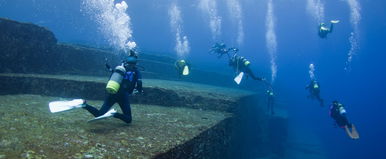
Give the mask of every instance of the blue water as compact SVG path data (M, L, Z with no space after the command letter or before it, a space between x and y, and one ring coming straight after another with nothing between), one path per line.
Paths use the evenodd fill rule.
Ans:
M338 18L341 22L335 26L333 33L328 35L328 39L319 39L316 30L317 24L306 8L306 0L274 0L273 2L276 41L277 45L276 55L277 77L273 85L277 92L279 104L288 110L291 118L291 129L298 130L306 129L319 139L328 157L334 159L353 158L386 158L386 86L386 67L383 62L386 55L386 47L384 39L386 35L386 2L381 0L358 0L361 7L360 13L361 17L358 27L358 40L359 48L354 56L350 66L350 71L345 70L348 52L350 48L349 36L354 29L350 21L350 9L346 1L324 0L324 17L325 21ZM214 42L208 23L208 18L203 15L198 7L198 0L175 1L169 0L151 0L143 1L127 0L128 7L127 13L131 18L133 38L140 50L158 52L171 56L176 56L174 49L175 45L175 35L170 28L168 10L171 3L176 2L181 12L183 34L189 38L190 51L187 57L195 67L226 73L231 72L224 59L219 60L206 52ZM32 23L49 28L56 36L60 42L76 43L100 47L110 46L98 28L98 24L84 10L83 1L75 0L70 1L66 0L0 0L0 16L19 21ZM237 0L242 8L241 17L244 34L243 43L237 43L237 27L227 7L226 1L217 0L217 14L222 17L221 32L217 39L240 49L240 54L248 58L252 63L252 69L269 80L271 76L270 59L266 45L266 16L268 0L255 1L251 0ZM342 130L333 127L332 121L329 117L327 107L321 108L317 103L306 98L307 92L304 88L309 82L308 66L312 62L316 68L315 75L321 85L321 94L327 104L336 99L346 105L349 119L356 125L361 136L359 140L354 141L349 139Z

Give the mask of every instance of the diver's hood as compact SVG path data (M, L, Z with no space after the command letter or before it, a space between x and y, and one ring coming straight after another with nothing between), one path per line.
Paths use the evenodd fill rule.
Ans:
M124 63L135 64L138 62L137 58L133 57L134 56L131 56L127 57L124 61Z

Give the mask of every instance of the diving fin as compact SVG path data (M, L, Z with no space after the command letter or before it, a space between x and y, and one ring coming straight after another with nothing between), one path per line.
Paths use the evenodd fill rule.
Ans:
M353 125L352 123L351 134L352 139L359 139L359 133L357 131L355 125L354 127L354 123Z
M75 100L67 101L54 101L49 103L49 108L51 112L52 113L60 112L65 111L66 111L77 108L84 107L85 100L81 99L73 99Z
M186 75L184 76L189 75L189 67L185 65L183 71L183 75Z
M346 126L344 128L348 136L352 139L359 139L359 135L354 125L352 123L351 132L350 129L348 126Z
M111 117L117 112L115 109L112 109L110 110L104 114L100 116L96 117L95 118L88 121L89 122L91 122L99 120L106 118Z
M245 72L240 72L239 75L234 78L234 81L239 85L243 77L244 73Z
M332 20L329 22L336 24L340 22L339 20Z

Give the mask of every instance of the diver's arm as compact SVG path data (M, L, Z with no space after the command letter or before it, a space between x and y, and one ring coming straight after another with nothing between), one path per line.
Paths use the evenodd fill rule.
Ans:
M310 84L306 86L305 89L310 89L311 88L311 84Z
M175 62L175 67L178 68L178 61Z
M114 71L110 66L110 65L106 63L105 65L108 70L108 71L113 72Z
M139 93L142 94L143 94L142 79L141 74L138 70L136 71L137 77L136 88Z

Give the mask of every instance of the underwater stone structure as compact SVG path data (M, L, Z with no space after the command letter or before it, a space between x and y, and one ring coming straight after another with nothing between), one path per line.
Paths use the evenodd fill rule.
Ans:
M145 95L132 97L132 103L141 105L139 109L143 109L149 105L158 105L173 110L179 107L194 110L200 110L202 114L213 111L218 112L222 119L214 119L207 117L193 120L188 123L181 125L184 129L189 128L196 131L195 125L205 125L206 120L217 120L213 125L206 128L199 128L204 126L198 126L199 130L196 134L179 133L178 140L167 141L174 146L167 148L161 145L152 145L160 153L154 153L148 152L141 155L156 158L247 158L248 153L244 152L254 149L255 153L263 156L273 153L283 155L285 151L285 145L286 118L278 117L267 117L262 109L256 106L256 94L246 91L220 88L206 85L159 80L144 80L144 85ZM0 74L0 83L1 95L11 95L16 96L26 94L65 98L83 98L89 100L97 100L102 101L104 98L104 90L105 83L103 78L99 78L87 76L51 75L27 74ZM149 123L145 124L157 125L158 129L161 134L147 134L136 129L142 127L125 127L140 134L131 134L127 137L154 138L160 138L164 134L168 134L182 130L172 130L164 129L170 122L162 122L163 118L159 118L157 123ZM43 105L38 105L39 109L44 111L40 113L47 114L48 107ZM173 118L173 123L187 115L182 113ZM162 142L157 139L142 141L151 144ZM127 148L131 151L142 151L129 145ZM110 152L102 155L112 155L113 158L121 155ZM93 133L92 127L88 132L82 132L85 134ZM65 121L70 122L72 118L64 119L60 118ZM188 110L183 113L192 114ZM55 118L55 116L48 116L48 118ZM32 136L30 140L37 140ZM58 119L45 119L55 121ZM56 144L48 142L43 144ZM108 142L103 140L99 142ZM147 113L153 112L148 110ZM139 116L147 116L142 114ZM124 129L120 131L128 131ZM190 89L193 87L197 89Z
M96 128L82 122L71 121L70 119L80 119L90 114L79 115L75 113L69 113L66 118L49 114L46 104L50 100L66 98L81 98L100 101L104 99L104 92L105 84L110 73L105 70L105 58L112 66L120 62L121 57L111 51L67 44L58 44L53 33L46 29L32 24L22 23L0 18L0 93L0 98L7 102L0 103L0 107L11 106L15 111L7 114L0 112L0 118L11 123L20 124L19 120L25 119L23 124L39 131L46 130L47 127L59 130L45 131L47 135L53 137L62 131L76 136L77 141L62 135L57 136L63 143L46 141L49 147L58 147L64 154L51 153L47 150L39 150L39 146L34 145L30 146L29 142L42 140L41 136L29 136L18 138L9 135L15 130L24 129L23 125L4 125L5 129L0 132L4 136L8 134L8 138L1 139L0 146L3 150L12 150L12 145L20 144L20 148L12 154L4 154L0 149L0 157L43 158L61 158L55 155L67 155L71 158L115 158L119 157L123 158L130 154L130 158L246 158L252 149L261 157L267 156L271 153L283 155L286 137L286 117L273 116L269 118L257 105L257 94L247 91L189 83L190 82L202 82L204 77L212 76L204 83L221 86L233 86L232 80L223 81L232 77L193 69L191 77L183 80L188 82L178 82L176 77L169 76L175 74L174 65L175 59L167 57L140 53L140 65L146 68L143 72L145 96L131 97L131 102L138 105L138 120L145 121L138 126L135 124L128 126L113 125L117 121L106 121L113 130L110 131L102 128ZM20 106L29 106L39 107L40 112L35 112L31 109L27 112ZM113 142L102 132L118 134L113 136L120 142ZM177 123L182 119L190 114L195 114L185 123ZM167 109L164 113L154 112L162 107ZM151 130L157 131L162 134L146 134ZM199 117L203 114L217 114L210 117ZM178 108L185 108L177 113L172 113ZM72 132L71 129L82 129L81 132ZM18 102L6 101L11 98ZM86 150L78 151L81 148L89 148ZM278 130L283 133L277 135ZM116 148L109 151L109 147ZM20 119L14 118L20 115ZM24 153L20 156L19 151ZM146 150L141 149L146 146ZM23 141L27 139L32 141Z
M53 33L47 29L30 23L22 23L6 19L0 18L0 62L0 73L28 73L51 74L73 74L99 76L109 76L105 66L106 61L113 67L118 64L122 59L122 53L117 53L110 50L105 50L78 45L58 43ZM139 65L145 68L143 72L143 77L148 78L174 80L180 80L177 75L174 64L176 60L170 57L148 54L141 52L139 56ZM222 75L215 72L209 72L198 70L193 67L190 76L183 81L188 81L223 86L235 87L231 76ZM211 76L210 79L205 77Z
M45 73L48 66L52 65L55 62L47 59L54 59L55 57L53 53L56 45L57 41L53 33L42 27L37 26L33 24L25 23L21 23L14 21L0 18L0 62L0 72L13 72L22 73L26 72Z
M104 100L105 96L105 92L106 78L87 76L65 75L52 75L30 74L0 74L0 95L9 94L33 94L49 96L55 96L67 98L80 98L92 100ZM185 107L204 110L214 110L226 112L234 112L241 97L246 96L253 95L253 92L243 91L237 91L237 95L233 97L229 95L207 91L200 91L196 88L200 88L210 87L209 85L191 84L183 82L158 80L153 80L143 79L145 94L131 99L131 103L150 104L173 107ZM192 89L191 87L195 87L196 89ZM215 90L225 91L220 89Z

